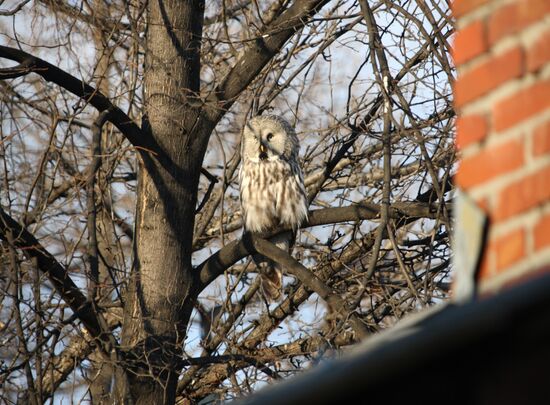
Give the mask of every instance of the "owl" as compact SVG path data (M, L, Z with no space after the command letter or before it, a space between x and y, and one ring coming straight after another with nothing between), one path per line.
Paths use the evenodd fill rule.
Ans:
M239 173L240 187L240 194L245 230L253 234L262 235L280 229L288 229L288 232L281 233L271 239L276 246L290 253L294 244L297 230L308 217L308 205L302 170L299 161L299 142L294 130L286 120L276 115L256 116L248 121L244 127L241 145L241 165ZM261 289L268 300L277 300L281 295L283 270L280 265L256 253L253 258L262 279Z

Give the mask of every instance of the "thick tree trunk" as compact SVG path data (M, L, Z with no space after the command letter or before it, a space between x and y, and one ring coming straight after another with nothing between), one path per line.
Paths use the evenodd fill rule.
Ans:
M145 114L143 129L154 141L154 150L141 154L138 188L133 272L128 290L123 329L123 345L132 352L133 363L128 374L129 390L135 404L174 404L177 378L177 357L184 339L187 324L193 303L188 299L191 286L191 249L198 180L207 140L206 122L200 122L200 114L190 101L199 93L200 75L200 44L204 6L204 1L152 0L148 7L148 24L145 75Z

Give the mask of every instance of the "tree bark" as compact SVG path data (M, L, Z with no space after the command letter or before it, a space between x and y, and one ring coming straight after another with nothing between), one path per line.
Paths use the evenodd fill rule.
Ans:
M92 140L92 159L98 162L98 171L89 179L92 190L88 190L88 206L93 206L96 213L96 217L92 224L88 224L88 235L95 231L96 237L96 252L89 251L90 261L95 259L97 268L97 280L92 281L97 285L89 287L90 292L88 298L96 301L96 304L105 299L105 294L112 286L105 261L112 266L113 261L109 253L109 247L114 245L112 235L109 228L110 219L107 213L98 202L94 190L99 184L106 183L105 163L102 157L108 138L105 132L105 128L102 124L100 128L92 128L92 137L98 137L98 144ZM100 405L109 403L114 366L96 349L90 356L91 366L88 373L90 397L93 405ZM110 51L104 39L102 30L95 26L93 33L94 44L96 51L96 86L101 93L109 97L110 89L108 76L111 59ZM109 16L109 6L104 0L94 0L94 7L97 14L102 17ZM100 117L105 113L99 113ZM91 226L96 227L92 231ZM96 130L101 133L96 134ZM95 150L96 145L99 150ZM88 211L88 216L92 215ZM99 256L100 251L102 260Z
M198 95L200 83L200 51L204 2L197 0L183 2L174 0L153 0L148 4L148 29L146 38L145 87L144 95L145 111L142 128L145 134L153 140L153 150L141 154L139 171L133 269L126 301L122 340L123 347L131 350L129 379L129 392L135 404L174 404L177 378L177 357L185 337L186 326L193 304L189 298L191 283L191 250L197 190L201 164L208 138L206 128L209 123L200 121L200 110L190 105Z

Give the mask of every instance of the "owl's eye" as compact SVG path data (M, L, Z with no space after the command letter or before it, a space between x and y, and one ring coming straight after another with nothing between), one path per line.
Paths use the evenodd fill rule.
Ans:
M270 141L273 137L273 133L268 133L267 136L267 140Z

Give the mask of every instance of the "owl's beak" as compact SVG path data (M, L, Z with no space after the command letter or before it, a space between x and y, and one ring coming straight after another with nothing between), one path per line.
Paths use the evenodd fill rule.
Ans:
M266 146L261 143L260 142L259 151L260 149L259 159L263 161L268 159L267 149Z

